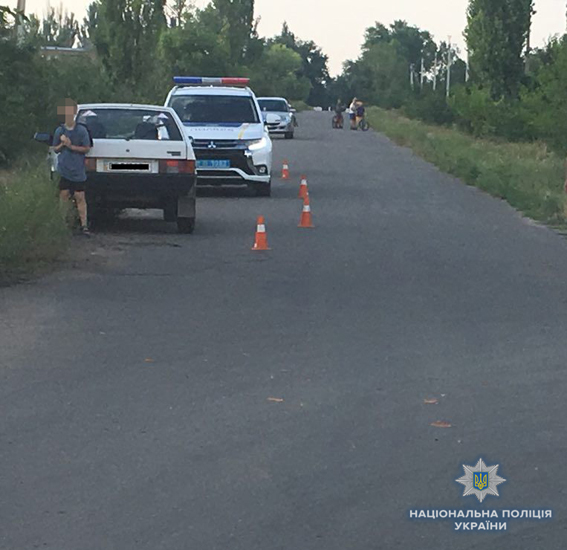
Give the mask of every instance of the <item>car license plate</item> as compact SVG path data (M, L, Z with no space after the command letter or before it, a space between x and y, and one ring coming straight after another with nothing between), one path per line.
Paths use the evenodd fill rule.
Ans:
M196 169L206 169L204 168L213 169L225 169L230 168L231 165L230 160L197 160L196 165Z
M105 171L108 172L151 172L151 163L147 162L143 162L115 161L105 161Z

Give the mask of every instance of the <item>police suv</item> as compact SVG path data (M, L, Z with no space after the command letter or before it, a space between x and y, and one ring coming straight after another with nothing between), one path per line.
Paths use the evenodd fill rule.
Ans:
M191 139L196 158L199 185L226 185L247 186L260 196L269 196L271 192L272 154L272 142L269 136L267 124L279 122L279 118L271 115L264 121L256 96L248 86L249 79L238 78L174 77L175 86L168 95L165 105L173 109L182 121L187 134Z

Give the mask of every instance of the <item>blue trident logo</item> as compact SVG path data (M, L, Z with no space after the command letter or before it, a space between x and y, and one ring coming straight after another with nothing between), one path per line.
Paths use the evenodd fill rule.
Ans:
M484 472L474 472L474 476L473 480L475 489L482 491L488 488L489 484L489 477L488 473Z

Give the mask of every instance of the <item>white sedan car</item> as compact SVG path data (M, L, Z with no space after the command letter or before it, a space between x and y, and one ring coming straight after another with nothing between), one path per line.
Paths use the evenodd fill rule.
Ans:
M165 221L176 222L180 233L190 233L194 230L196 217L196 165L194 152L181 121L173 109L161 106L118 104L90 104L79 106L77 122L87 127L93 142L93 146L86 159L87 176L86 193L90 221L96 222L111 210L130 208L142 208L163 209ZM53 137L45 134L36 134L36 140L50 143ZM50 159L52 173L56 170L57 155L51 152Z
M295 132L295 110L289 104L285 98L277 97L260 97L258 100L264 119L266 122L270 135L280 135L285 137L285 139L293 139ZM268 115L273 115L275 119L268 123Z

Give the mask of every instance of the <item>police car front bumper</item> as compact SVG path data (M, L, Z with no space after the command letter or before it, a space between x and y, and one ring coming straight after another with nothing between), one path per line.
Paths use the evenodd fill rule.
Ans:
M219 149L215 150L203 149L194 149L197 161L211 162L220 161L229 163L230 167L197 167L198 186L227 185L244 186L250 183L269 183L271 179L271 156L261 151L253 153L243 148L234 149Z

